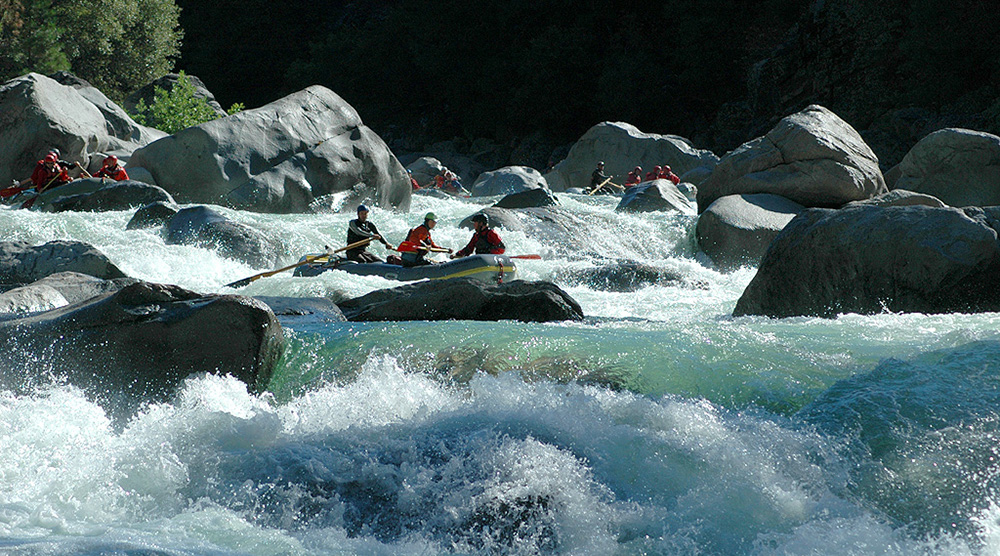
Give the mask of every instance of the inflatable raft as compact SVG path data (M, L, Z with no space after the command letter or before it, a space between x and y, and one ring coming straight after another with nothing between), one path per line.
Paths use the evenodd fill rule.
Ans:
M393 280L408 281L427 279L434 280L467 277L493 284L508 282L516 279L516 264L506 255L472 255L437 264L408 267L385 263L360 263L340 258L319 257L314 262L297 267L294 276L315 276L330 270L338 270L357 275L374 275ZM300 261L308 257L317 255L306 255Z

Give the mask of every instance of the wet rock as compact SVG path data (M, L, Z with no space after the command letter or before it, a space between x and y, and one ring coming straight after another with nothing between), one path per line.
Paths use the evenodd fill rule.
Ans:
M884 194L869 199L848 203L844 208L861 205L869 205L886 207L893 206L917 206L940 207L948 206L942 201L934 196L901 189L896 189Z
M735 306L734 316L757 315L780 317L807 315L830 317L843 313L873 314L885 311L933 313L1000 311L1000 290L996 286L996 277L1000 271L1000 249L996 233L1000 226L1000 207L953 209L952 208L856 206L839 210L808 209L791 221L768 248L756 275Z
M88 212L126 210L156 202L173 203L173 198L163 189L153 185L131 180L116 181L92 178L76 180L66 185L52 189L41 194L33 207L49 212L77 211Z
M694 215L696 211L694 207L685 195L671 181L664 179L658 179L647 182L643 182L627 189L615 210L621 212L647 212L666 211Z
M339 306L349 321L470 320L494 321L499 320L517 320L527 322L545 322L583 319L583 314L580 305L557 286L548 282L515 281L498 285L489 285L473 279L452 279L419 282L376 292L340 303Z
M171 219L180 210L178 206L172 203L162 202L154 202L139 208L127 224L125 229L130 230L147 228L161 226Z
M76 303L101 295L119 290L138 281L133 278L119 278L107 280L75 272L60 272L48 276L30 284L12 289L0 294L0 313L24 313L45 311Z
M222 255L245 263L256 268L271 268L277 266L286 250L278 239L271 238L252 228L232 221L216 210L201 205L181 210L168 220L165 226L166 243L193 245L216 250Z
M509 194L493 205L494 207L511 209L537 207L554 206L559 204L558 199L549 191L545 188L536 188L518 193Z
M285 347L283 333L274 315L267 306L251 298L231 295L203 295L175 286L138 282L113 293L103 295L72 305L19 319L0 322L0 334L13 340L0 365L0 374L5 384L24 387L52 372L99 398L119 407L134 407L143 401L165 400L187 376L200 373L230 374L246 383L252 392L263 392Z
M868 198L888 192L877 158L855 130L832 112L818 105L811 105L804 110L783 119L764 136L745 143L722 158L708 179L698 186L698 211L705 211L716 199L729 195L767 193L781 196L807 207L839 207L849 202Z
M778 195L763 194L732 195L719 198L700 216L696 228L696 235L699 246L720 270L732 270L745 266L757 266L771 243L791 220L806 208L801 205Z
M361 202L367 199L382 207L409 209L411 186L405 170L381 139L363 123L356 111L335 93L321 86L313 86L261 107L187 128L136 151L129 160L129 167L146 167L158 184L184 203L207 203L254 211L278 213L306 213L315 200L331 194L349 192Z
M342 322L346 320L342 312L332 300L323 297L313 298L283 297L269 296L254 296L254 298L266 304L280 320L303 317L298 320L306 320L326 322Z
M75 241L56 240L35 247L26 242L0 242L0 289L4 286L29 284L53 274L66 271L77 272L104 279L124 278L125 274L112 263L105 255L89 244Z
M547 185L540 172L532 168L521 166L509 166L481 174L473 184L471 191L472 196L486 196L507 195L539 189L548 190Z
M680 273L635 261L618 261L612 264L589 268L568 270L559 274L559 281L568 283L572 285L584 285L598 290L616 292L631 292L655 285L689 285L687 278Z

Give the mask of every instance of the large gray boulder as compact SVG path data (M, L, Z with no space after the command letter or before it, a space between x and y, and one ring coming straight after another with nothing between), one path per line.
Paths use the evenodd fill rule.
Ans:
M521 166L509 166L493 171L482 173L473 184L471 191L473 197L506 195L538 189L548 189L546 182L541 173L532 168Z
M511 209L520 208L555 206L559 204L558 198L553 195L547 188L537 188L517 193L510 194L505 196L492 206L494 207Z
M859 205L870 205L886 207L893 206L918 206L941 207L949 206L942 201L934 196L901 189L895 189L884 194L872 198L859 201L854 201L845 205L844 208Z
M174 203L173 198L164 190L157 186L130 180L116 181L97 178L75 180L68 184L47 190L38 196L33 208L49 212L79 211L88 212L126 210L156 202Z
M669 180L663 179L657 179L634 186L627 189L615 210L619 212L655 212L662 211L693 215L697 211L685 194L680 191L678 187Z
M417 182L420 187L428 187L433 186L435 177L448 169L437 159L429 156L425 156L417 159L405 167L410 171L412 176Z
M173 203L163 202L155 202L143 206L138 209L126 225L126 230L132 230L163 226L175 215L180 211L179 207Z
M621 184L628 172L638 165L648 170L657 165L670 165L674 174L681 175L697 167L714 168L720 158L710 151L695 148L687 139L678 136L643 133L634 126L623 122L603 122L592 127L572 146L566 157L544 176L551 191L559 192L572 188L589 186L597 161L605 161L605 174L614 177L616 183Z
M903 189L934 196L951 206L1000 206L1000 136L964 129L949 128L934 132L921 139L905 156L899 166L900 175L894 185L894 189Z
M248 297L229 295L202 295L175 286L138 282L115 292L95 297L83 302L23 318L0 322L0 336L10 339L0 364L0 374L6 387L17 387L48 376L55 370L57 375L64 375L69 382L115 405L121 402L133 407L137 402L166 399L187 376L200 373L230 374L246 383L252 392L263 392L281 356L284 345L283 331L273 313L262 303Z
M208 203L261 212L284 213L308 212L314 200L336 194L345 194L352 204L371 202L383 207L409 208L411 187L405 170L381 139L363 123L356 111L335 93L321 86L312 86L264 106L185 129L136 151L130 160L129 167L145 167L157 183L183 203Z
M558 281L571 285L585 285L596 290L616 292L633 292L650 286L685 285L690 285L688 278L679 272L668 269L655 267L642 262L622 260L594 267L569 269L559 272Z
M790 221L806 207L777 195L763 194L733 195L722 197L713 202L699 217L696 229L696 236L699 246L720 270L732 270L745 266L757 266L770 244Z
M223 256L241 261L255 268L271 268L277 266L286 251L281 241L240 223L232 221L215 209L202 206L196 206L180 210L166 222L164 230L166 243L192 245L216 250Z
M952 208L856 206L839 210L808 209L791 221L769 247L755 276L737 303L733 316L758 315L781 317L808 315L830 317L843 313L873 314L885 311L933 313L1000 311L1000 288L996 287L1000 263L1000 245L996 236L1000 225L1000 207L956 209Z
M30 175L38 161L53 148L59 148L62 159L87 166L94 152L126 154L166 135L162 132L136 124L128 115L96 89L86 86L77 89L36 73L30 73L0 84L0 113L3 117L0 133L0 184L9 185L12 179L22 180Z
M22 313L46 311L82 301L104 294L119 290L138 281L133 278L119 278L107 280L75 272L60 272L48 276L30 284L12 289L0 294L0 313Z
M886 186L875 155L853 128L829 110L817 105L811 105L802 111L784 118L764 136L748 142L723 157L708 179L698 186L697 199L699 212L703 211L717 199L728 195L768 193L782 196L807 207L839 207L849 202L868 198L887 192Z
M62 240L55 240L42 245L34 246L26 242L0 242L0 289L6 286L29 284L50 275L66 271L78 272L105 279L124 278L125 274L119 269L102 253L92 246L82 242Z
M528 282L519 280L498 285L485 284L477 280L461 278L457 279L424 281L385 290L380 290L337 304L349 321L388 321L483 320L487 321L516 320L527 322L545 322L583 319L581 306L561 289L549 282Z

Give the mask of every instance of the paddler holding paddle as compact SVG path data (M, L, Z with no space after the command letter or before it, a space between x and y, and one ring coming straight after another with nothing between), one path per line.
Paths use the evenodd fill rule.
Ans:
M484 213L476 213L471 218L475 231L468 245L450 257L455 258L468 256L472 254L503 254L505 251L505 245L499 236L489 225L489 217Z
M443 252L452 253L451 248L444 248L435 244L431 237L431 231L436 225L437 217L432 211L425 215L423 224L417 226L409 231L406 240L399 245L398 249L404 266L409 267L433 264L433 262L425 259L427 252Z
M347 244L355 244L365 239L381 241L387 249L392 249L391 245L381 236L375 224L368 220L369 208L362 204L357 207L357 218L349 222L347 234ZM358 247L346 251L346 259L362 263L384 262L379 257L366 251L370 241Z

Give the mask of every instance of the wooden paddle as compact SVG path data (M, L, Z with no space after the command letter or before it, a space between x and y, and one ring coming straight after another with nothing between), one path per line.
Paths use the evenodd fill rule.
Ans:
M225 285L225 287L240 288L245 286L260 278L271 276L296 267L311 263L317 260L337 253L366 245L371 242L373 238L367 238L332 251L326 246L326 252L319 255L309 256L294 264L274 270L265 272L242 279Z
M589 195L593 195L605 185L609 183L612 179L610 177L596 187L591 191L587 194Z
M93 176L78 162L73 163L79 168L84 176L88 178L93 178Z
M521 259L536 260L540 260L543 258L537 254L530 254L528 255L508 255L507 257L511 259Z

